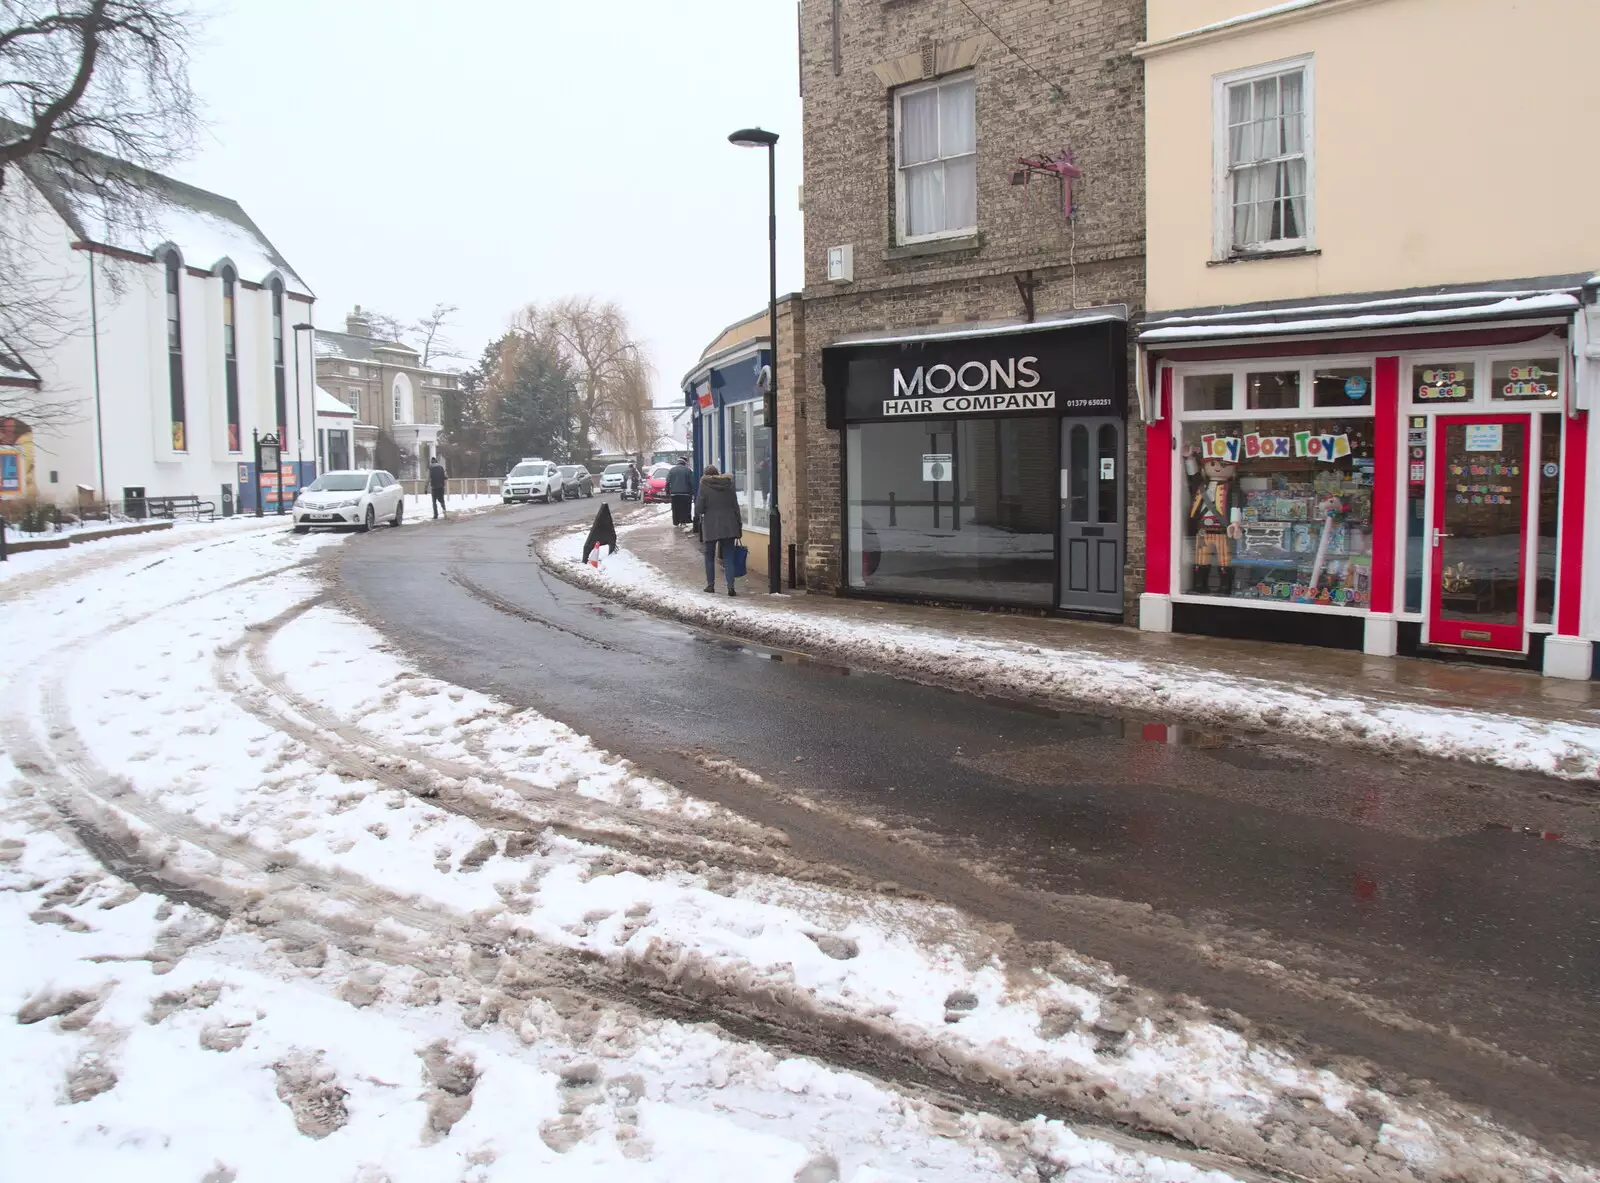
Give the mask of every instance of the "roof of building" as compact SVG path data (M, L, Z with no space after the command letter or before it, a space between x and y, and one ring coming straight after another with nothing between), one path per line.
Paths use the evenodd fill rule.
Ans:
M103 154L70 147L52 155L33 155L21 166L46 199L81 240L149 256L166 245L176 247L186 266L213 271L225 261L231 262L241 280L264 285L276 274L288 291L310 296L311 290L236 201ZM109 185L95 183L102 178L111 180Z
M40 385L39 377L32 367L5 343L0 340L0 381L4 381L7 385L29 385L35 387Z
M355 411L347 404L318 385L315 389L315 413L319 416L350 418L355 418Z
M315 333L316 356L377 363L382 360L375 355L377 351L407 353L414 357L419 356L415 349L400 342L386 341L356 334L317 329Z

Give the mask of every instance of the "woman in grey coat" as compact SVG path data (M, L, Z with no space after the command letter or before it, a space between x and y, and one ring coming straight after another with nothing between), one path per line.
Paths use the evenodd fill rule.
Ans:
M706 592L715 592L715 563L717 551L720 545L724 572L729 596L736 595L732 563L733 547L742 534L742 520L731 476L720 474L714 466L707 466L700 482L696 505L696 513L701 525L701 536L704 549L706 577Z

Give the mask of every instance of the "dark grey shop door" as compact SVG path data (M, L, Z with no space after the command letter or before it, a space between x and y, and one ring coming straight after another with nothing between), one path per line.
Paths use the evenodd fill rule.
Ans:
M1062 544L1061 608L1121 614L1124 541L1124 457L1122 420L1114 418L1063 419L1061 448Z

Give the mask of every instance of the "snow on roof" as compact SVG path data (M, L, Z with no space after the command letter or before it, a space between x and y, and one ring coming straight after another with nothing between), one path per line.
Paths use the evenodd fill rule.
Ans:
M10 349L4 342L0 342L0 379L8 380L13 384L21 382L36 385L40 382L38 376L33 370L21 357Z
M1520 319L1538 315L1568 313L1580 306L1576 297L1569 293L1491 293L1481 294L1489 302L1461 304L1461 295L1373 301L1368 304L1329 305L1295 310L1303 313L1298 319L1279 320L1270 311L1167 318L1148 322L1139 335L1140 342L1146 344L1207 339L1332 332L1449 323L1463 320ZM1329 311L1353 311L1364 308L1376 310L1341 316L1309 315ZM1396 306L1406 307L1409 311L1383 311ZM1440 301L1439 307L1416 307Z
M1045 316L1031 322L1012 319L907 329L887 332L870 332L847 335L827 344L824 348L835 348L972 338L1051 330L1066 327L1127 320L1126 305L1111 305Z
M226 259L232 262L241 280L261 284L278 274L288 291L310 296L309 288L236 201L96 153L75 152L81 170L115 178L104 193L61 158L37 156L28 160L28 174L61 216L86 241L146 255L165 245L176 246L186 266L209 271Z
M376 357L377 352L410 354L413 358L419 356L417 349L403 343L379 340L359 335L319 329L314 333L316 356L355 361L377 362L383 360L385 364L397 364L406 368L423 369L415 364L386 359ZM427 373L447 373L445 371L428 368Z
M354 418L356 413L350 406L318 385L315 389L315 413L319 416Z

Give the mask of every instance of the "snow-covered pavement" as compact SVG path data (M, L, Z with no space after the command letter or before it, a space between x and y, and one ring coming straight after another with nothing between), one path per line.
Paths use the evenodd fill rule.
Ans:
M0 738L0 920L11 956L0 961L0 1055L5 1058L0 1178L278 1180L710 1179L869 1183L897 1180L1182 1180L1250 1174L1247 1164L1348 1179L1597 1178L1437 1098L1397 1098L1217 1024L1198 1006L1161 999L1066 951L1041 957L941 906L797 881L782 836L644 776L559 723L422 674L366 626L328 603L312 560L345 538L248 520L119 542L0 582L13 635L29 638L29 663L14 667ZM973 1108L873 1079L878 1068L980 1101ZM1220 1154L1134 1143L1122 1130L1150 1130ZM1011 1120L983 1112L982 1098L1003 1099ZM1088 1123L1020 1117L1029 1106Z
M807 611L795 601L708 596L682 585L623 547L596 568L575 561L582 528L545 536L538 546L543 560L575 582L639 608L775 645L988 694L1082 704L1205 725L1222 726L1367 749L1453 759L1581 781L1600 781L1600 725L1328 692L1308 684L1229 674L1176 659L1132 659L1084 648L1025 645L878 620L859 620ZM659 524L660 514L647 514L619 527L619 537Z

